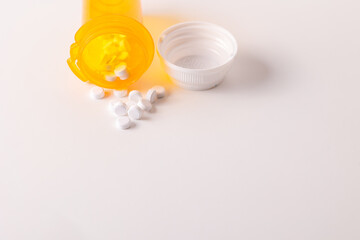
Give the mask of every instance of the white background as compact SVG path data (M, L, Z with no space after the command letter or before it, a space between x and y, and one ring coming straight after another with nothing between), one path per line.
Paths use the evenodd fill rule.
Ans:
M164 84L171 94L157 105L157 112L148 115L131 130L123 132L114 128L114 117L106 111L109 99L95 102L89 98L89 87L74 76L66 64L74 34L81 24L81 1L18 0L1 2L0 18L0 223L0 240L7 240L240 240L360 240L360 234L360 32L360 5L358 0L153 0L143 1L146 25L156 38L163 29L177 22L187 20L204 20L219 24L233 32L239 43L239 55L224 84L210 91L200 92L185 91L174 86L159 69L158 59L134 88L144 90L155 84Z

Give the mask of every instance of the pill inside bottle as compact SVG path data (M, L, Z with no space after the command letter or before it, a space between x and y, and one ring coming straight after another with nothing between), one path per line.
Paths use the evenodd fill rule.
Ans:
M104 77L114 74L115 70L120 67L126 68L129 73L131 70L136 69L140 63L138 59L144 58L143 53L141 49L131 37L120 34L110 34L108 35L100 36L91 41L85 48L83 58L84 63L90 68L97 74ZM132 47L128 42L133 42Z
M142 24L142 17L140 0L83 0L83 25L75 35L75 42L71 47L68 63L73 72L83 81L88 81L100 87L117 90L125 89L133 83L137 81L150 65L152 61L154 53L154 44L151 35ZM120 74L116 74L118 69L124 69Z

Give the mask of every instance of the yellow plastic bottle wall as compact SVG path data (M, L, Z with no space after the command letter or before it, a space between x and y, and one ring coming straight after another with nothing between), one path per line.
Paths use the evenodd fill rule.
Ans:
M75 42L71 47L68 63L73 72L82 80L90 82L101 87L120 90L125 89L133 83L138 80L151 64L154 54L154 45L153 40L150 34L142 24L142 17L141 4L140 0L83 0L83 25L75 35ZM107 81L106 76L114 75L115 69L125 66L129 73L129 78L125 80L118 78L113 81Z
M118 14L136 19L137 21L142 22L141 0L83 0L83 24L94 18L105 15L114 14Z

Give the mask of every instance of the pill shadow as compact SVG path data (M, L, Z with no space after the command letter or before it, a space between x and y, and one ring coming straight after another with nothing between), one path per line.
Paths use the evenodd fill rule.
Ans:
M259 88L269 83L272 72L270 65L260 58L256 56L249 53L239 53L235 60L231 70L227 75L225 79L224 83L219 86L219 90L224 91L241 91Z
M138 124L136 122L132 121L131 120L130 129L133 130L134 130L138 128Z
M145 112L141 118L141 119L137 121L150 121L151 119L150 113L149 112Z
M158 111L156 106L153 104L153 106L149 113L150 114L154 114L158 112L156 111Z

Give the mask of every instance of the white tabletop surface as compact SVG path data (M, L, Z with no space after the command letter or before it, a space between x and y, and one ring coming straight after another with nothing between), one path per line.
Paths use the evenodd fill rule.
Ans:
M151 68L134 87L143 91L155 84L162 84L168 88L170 95L156 105L156 113L150 114L129 131L119 131L114 126L115 119L107 110L108 100L94 101L89 98L90 87L76 78L66 64L74 34L81 24L81 2L72 0L51 1L45 0L20 0L3 2L0 17L0 75L1 83L0 106L0 240L242 240L360 240L360 25L359 0L149 0L143 1L145 24L156 38L163 29L177 22L188 20L205 20L224 26L235 35L239 43L239 54L233 68L222 85L210 91L194 92L183 90L173 85L160 69L157 57Z

